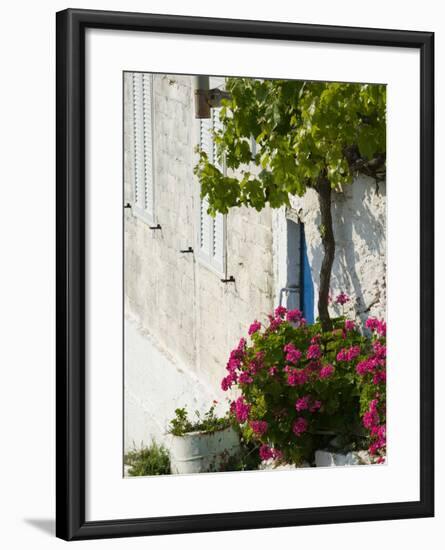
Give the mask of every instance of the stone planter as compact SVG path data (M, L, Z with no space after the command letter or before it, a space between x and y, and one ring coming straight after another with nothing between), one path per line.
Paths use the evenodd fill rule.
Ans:
M322 467L345 466L371 464L371 460L367 451L348 452L347 454L319 450L315 452L315 467Z
M342 443L342 435L332 431L324 430L325 431L319 430L316 435L334 436L329 443L329 447L331 450L320 449L315 452L314 462L314 466L319 467L347 466L371 464L372 463L368 451L364 450L354 451L349 452L345 451L342 452L344 441Z
M171 474L187 474L220 471L221 467L229 458L234 456L240 452L240 443L238 435L232 427L230 427L214 432L193 432L185 434L181 436L172 436L170 449L171 457Z

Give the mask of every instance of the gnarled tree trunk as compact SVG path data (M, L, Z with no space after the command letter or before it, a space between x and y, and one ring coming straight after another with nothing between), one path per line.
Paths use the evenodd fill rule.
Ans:
M323 331L328 331L332 329L332 323L328 309L328 301L332 268L335 255L335 244L332 221L331 204L331 189L330 182L324 177L319 180L317 187L317 191L319 196L321 219L321 236L324 253L320 273L320 280L318 302L318 312Z

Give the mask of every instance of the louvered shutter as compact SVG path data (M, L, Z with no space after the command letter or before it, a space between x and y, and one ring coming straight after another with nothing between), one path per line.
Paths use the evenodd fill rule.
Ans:
M210 256L212 239L212 218L207 214L208 204L208 200L205 198L200 200L200 220L199 229L200 233L199 237L200 249L204 257ZM200 144L199 142L200 149L206 153L210 161L212 161L213 155L212 123L211 119L201 119L200 122Z
M200 200L199 240L200 250L200 259L219 273L224 275L225 267L225 223L226 217L221 214L217 214L215 218L207 214L208 202L206 198ZM222 125L219 119L219 110L212 108L212 114L210 119L200 119L200 126L199 144L202 151L206 152L210 162L214 163L223 172L223 166L217 159L215 143L213 137L213 131L220 129Z
M213 261L217 270L222 273L224 270L224 252L225 237L224 233L225 219L225 215L218 213L215 218L212 218L213 226L213 238L212 247Z
M218 270L222 272L224 271L224 257L225 249L224 251L225 236L224 234L225 216L219 213L212 219L213 227L213 243L212 250L213 260ZM216 132L222 129L223 126L219 116L220 109L212 109L212 117L213 131ZM218 167L220 171L224 172L224 164L217 156L216 144L213 140L213 163Z
M221 131L223 126L220 120L219 115L220 109L212 109L212 127L214 132ZM213 153L212 162L220 169L218 170L223 171L223 163L218 159L217 152L216 144L214 140L212 140L212 155Z
M154 218L153 143L153 123L152 116L153 110L152 99L153 95L152 84L152 75L145 73L132 73L133 85L133 136L134 150L133 155L134 179L134 199L133 210L136 215L148 223L154 223Z

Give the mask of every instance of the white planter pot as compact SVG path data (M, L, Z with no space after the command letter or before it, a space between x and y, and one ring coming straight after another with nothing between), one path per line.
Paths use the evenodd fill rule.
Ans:
M365 451L350 452L346 454L336 453L320 450L315 451L315 466L320 467L345 466L371 464L369 453Z
M170 449L171 455L171 474L182 474L212 472L219 471L224 463L231 457L239 453L240 449L240 443L238 435L231 426L228 428L211 433L205 432L193 432L179 436L172 436Z

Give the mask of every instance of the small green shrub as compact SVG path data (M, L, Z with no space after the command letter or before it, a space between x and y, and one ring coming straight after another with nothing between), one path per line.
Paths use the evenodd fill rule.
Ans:
M196 420L192 422L189 418L186 408L179 408L175 410L175 417L170 421L169 433L170 433L176 436L181 436L188 433L199 431L211 433L228 428L231 424L231 420L228 415L218 418L215 414L215 404L213 404L207 412L202 415L197 411L195 411Z
M150 446L140 449L135 449L129 452L125 457L125 463L131 466L128 472L130 476L141 476L164 475L170 474L170 459L168 451L165 447L154 442L152 442Z
M225 464L222 464L221 471L225 472L238 471L247 471L258 470L261 460L258 453L259 449L259 445L256 441L249 440L244 437L243 430L239 425L235 424L232 426L238 433L240 440L240 451L235 455L230 457Z

